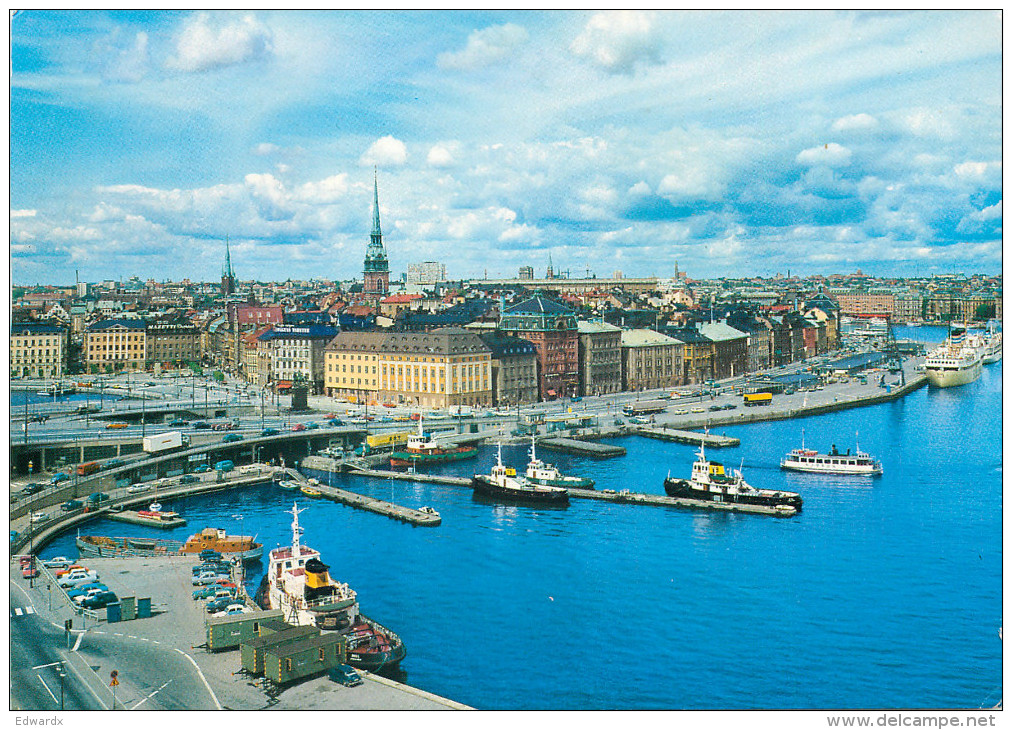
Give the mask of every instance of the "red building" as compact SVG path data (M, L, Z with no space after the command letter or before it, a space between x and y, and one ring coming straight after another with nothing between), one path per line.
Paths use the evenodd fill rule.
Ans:
M579 374L578 349L579 335L575 313L569 308L553 300L537 296L504 309L499 329L509 335L521 338L533 343L537 352L539 394L541 401L577 395L579 390Z

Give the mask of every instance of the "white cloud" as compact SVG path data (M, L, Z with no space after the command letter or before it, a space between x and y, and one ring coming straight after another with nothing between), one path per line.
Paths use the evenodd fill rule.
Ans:
M437 66L445 69L468 70L493 64L506 58L527 40L529 33L522 27L511 23L503 25L493 26L472 32L469 37L466 47L462 51L441 53L437 58Z
M270 174L248 174L244 179L250 195L261 215L267 220L282 220L290 218L293 214L290 204L290 200L282 182Z
M836 120L831 127L832 132L866 131L878 128L878 120L874 117L865 113L860 113L843 117Z
M641 11L610 11L595 14L590 18L583 31L571 44L570 49L576 55L586 59L607 71L618 73L631 73L638 62L649 63L660 63L660 37L653 26L651 14Z
M297 197L302 202L317 204L326 204L333 203L344 197L349 191L348 174L341 173L324 179L320 181L307 183L298 188Z
M639 197L651 195L651 187L644 181L640 181L629 188L628 193L629 195Z
M840 167L850 165L852 154L851 150L836 143L827 143L820 147L808 148L797 154L796 161L800 164L812 166L819 165L829 167Z
M10 218L18 218L33 217L37 216L37 211L33 209L24 209L16 210L12 209L10 212Z
M452 153L446 146L440 145L435 145L429 151L427 157L427 164L433 167L442 168L452 167L455 161Z
M266 156L274 154L280 151L281 148L277 145L272 143L268 143L260 143L254 148L253 153L259 156Z
M946 140L952 139L957 135L952 121L944 111L932 109L917 109L902 116L899 120L899 125L917 137L935 137Z
M1001 161L990 162L969 161L959 164L954 167L955 174L962 179L970 181L983 181L991 177L995 177L1000 181L1002 165Z
M379 139L370 146L360 159L361 163L365 165L394 166L404 165L407 160L407 148L403 142L389 135Z
M249 14L239 20L216 28L211 26L211 17L206 13L200 13L188 20L176 40L176 53L165 62L168 67L187 72L202 72L213 68L233 65L267 58L273 52L271 31Z
M105 76L113 80L134 83L141 81L147 74L149 69L149 55L148 46L149 38L146 32L140 31L134 36L133 43L126 48L111 50L112 57L105 69Z

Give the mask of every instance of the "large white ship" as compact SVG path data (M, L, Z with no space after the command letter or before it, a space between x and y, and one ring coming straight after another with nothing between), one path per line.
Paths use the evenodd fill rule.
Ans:
M991 322L983 334L984 346L984 351L983 362L987 364L996 362L1002 358L1002 332L996 327L994 322Z
M970 383L978 379L982 373L982 366L986 349L983 338L978 335L969 335L964 328L957 328L952 331L944 343L929 353L924 363L925 373L930 385L941 388L958 386Z
M278 547L270 551L268 571L257 592L256 601L264 608L281 610L285 621L290 624L315 626L323 630L337 631L347 637L349 664L373 671L383 667L395 667L406 655L405 646L397 635L360 613L356 593L346 584L330 580L328 566L322 562L318 551L301 544L302 529L298 522L298 515L305 510L294 505L288 512L293 515L291 547Z

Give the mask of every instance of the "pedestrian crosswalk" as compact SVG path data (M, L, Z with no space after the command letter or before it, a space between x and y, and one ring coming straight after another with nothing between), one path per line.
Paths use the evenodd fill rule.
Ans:
M16 607L11 610L11 616L12 618L35 613L35 607L29 606L24 608Z

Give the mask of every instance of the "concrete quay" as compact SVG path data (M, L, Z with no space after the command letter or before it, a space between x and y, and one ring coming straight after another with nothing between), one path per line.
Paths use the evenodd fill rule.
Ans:
M607 490L597 491L569 488L570 498L591 499L626 504L673 507L686 509L741 513L781 517L794 517L797 513L797 509L788 506L774 507L736 503L716 502L630 492L626 490L619 491Z
M540 439L536 444L546 449L596 458L608 458L625 455L627 450L623 447L575 439L556 437Z
M104 620L104 611L97 612L101 619L77 615L57 588L48 589L46 579L37 579L31 587L15 562L10 569L11 596L16 602L32 606L32 614L12 618L12 632L20 620L44 621L62 634L66 618L73 620L69 651L62 643L60 651L71 665L73 678L85 685L105 709L114 706L108 676L114 668L119 673L114 703L117 710L428 710L473 709L461 703L363 671L363 685L344 688L323 675L291 684L275 694L266 691L261 681L242 674L238 649L210 654L205 647L205 602L192 600L191 568L197 561L168 558L135 557L112 559L89 559L85 561L118 596L151 596L153 617L110 624Z
M166 516L160 519L155 519L141 515L138 511L128 510L120 512L109 511L105 516L109 519L131 524L147 526L159 529L169 529L187 524L187 520L180 516Z
M302 485L311 486L325 497L333 501L353 507L385 516L417 526L440 526L442 517L437 513L424 511L398 505L324 484L320 482L311 484L301 474L296 477ZM318 457L308 457L302 461L302 468L313 469L320 469L321 464L316 466ZM292 474L292 470L287 473Z
M692 444L704 444L709 447L728 447L737 446L741 443L738 438L721 435L701 433L676 429L649 427L639 427L633 432L638 435L660 440Z

